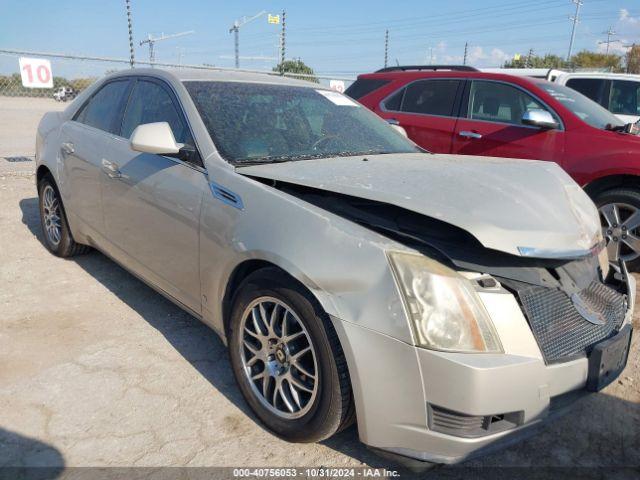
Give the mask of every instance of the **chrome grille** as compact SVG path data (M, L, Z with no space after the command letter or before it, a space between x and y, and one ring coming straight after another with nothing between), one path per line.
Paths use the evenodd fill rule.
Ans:
M526 316L547 363L552 363L569 359L569 358L587 353L594 344L611 336L619 329L624 320L626 305L625 297L602 283L594 281L586 288L576 294L583 305L594 311L604 323L597 325L587 320L581 315L569 296L564 291L537 286L527 286L517 291Z

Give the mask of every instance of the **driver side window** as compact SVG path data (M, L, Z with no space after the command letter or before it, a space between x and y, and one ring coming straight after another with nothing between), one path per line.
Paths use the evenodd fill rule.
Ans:
M471 119L503 123L515 125L523 125L522 120L523 114L528 111L537 110L549 111L546 107L525 92L513 86L502 83L483 81L473 81L470 88L468 110L467 116ZM555 117L554 113L550 112Z
M181 143L193 146L194 142L182 114L174 103L168 92L158 83L144 80L138 80L133 90L126 109L121 128L121 136L129 139L134 129L139 125L157 122L167 122L170 126L177 143Z

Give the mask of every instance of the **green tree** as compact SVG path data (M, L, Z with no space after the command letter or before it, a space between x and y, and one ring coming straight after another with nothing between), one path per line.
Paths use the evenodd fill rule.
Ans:
M626 54L626 69L627 73L640 74L640 45L636 45L634 44L629 50Z
M570 66L574 68L590 68L607 69L613 71L622 71L622 57L615 54L607 54L583 50L572 56L569 62Z
M292 77L313 82L315 83L319 83L319 80L315 77L315 73L313 69L305 64L299 57L298 59L288 60L282 62L272 69L275 72L279 72L282 74L286 73L289 74L295 74L312 75L311 77L303 76L299 76L291 75Z
M548 68L561 69L566 67L566 63L562 58L557 55L551 54L546 54L542 57L535 55L529 56L525 56L505 62L503 68Z

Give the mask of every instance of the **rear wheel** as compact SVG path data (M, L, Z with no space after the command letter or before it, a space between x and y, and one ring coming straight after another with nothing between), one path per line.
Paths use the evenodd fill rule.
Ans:
M620 188L605 191L597 195L594 200L599 210L604 237L607 243L608 256L612 266L618 270L619 260L623 260L630 271L640 271L640 192L627 188Z
M55 183L50 175L45 175L40 181L38 185L40 219L46 247L54 254L61 257L68 257L87 252L91 247L77 243L73 238L69 228L61 198Z
M279 270L268 268L252 274L243 282L234 298L230 329L230 354L233 371L245 399L263 423L271 430L286 440L301 442L315 442L329 437L352 422L355 417L347 365L335 331L328 316L306 290L297 282Z

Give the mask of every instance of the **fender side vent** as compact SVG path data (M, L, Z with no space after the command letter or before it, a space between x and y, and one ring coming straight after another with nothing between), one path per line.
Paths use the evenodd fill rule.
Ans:
M244 206L242 200L238 195L222 186L214 182L210 182L210 188L213 195L221 201L226 204L242 210L244 209Z

